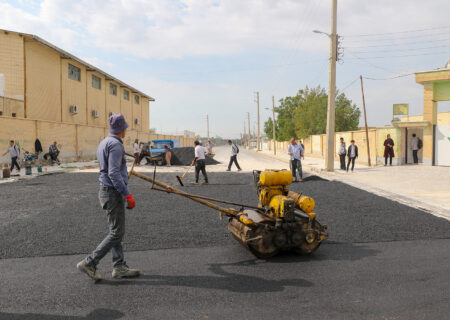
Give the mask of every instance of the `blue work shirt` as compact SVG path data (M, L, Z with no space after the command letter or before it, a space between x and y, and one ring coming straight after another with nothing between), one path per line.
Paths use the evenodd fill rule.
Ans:
M289 144L287 152L289 153L289 152L293 153L290 155L290 160L301 160L301 156L305 155L304 154L304 151L301 145L300 144L292 145L294 144Z
M129 195L130 193L127 186L128 182L128 176L125 156L125 152L122 139L115 135L110 135L102 140L97 149L97 158L99 162L100 173L99 180L102 186L112 187L125 196Z

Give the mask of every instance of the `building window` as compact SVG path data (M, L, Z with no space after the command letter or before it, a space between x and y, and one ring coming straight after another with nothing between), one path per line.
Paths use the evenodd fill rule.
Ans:
M135 94L134 99L135 104L139 104L140 100L140 98L137 94L136 96Z
M110 94L115 95L117 95L117 86L111 83L110 82L109 89Z
M129 91L124 89L123 92L123 97L125 100L129 100Z
M74 80L81 81L81 69L71 64L68 64L68 76L69 78Z
M99 89L101 89L101 79L98 77L94 75L92 75L92 87Z

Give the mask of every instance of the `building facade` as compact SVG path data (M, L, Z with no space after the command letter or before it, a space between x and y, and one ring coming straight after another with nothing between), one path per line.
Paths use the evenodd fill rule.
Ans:
M97 145L108 133L108 117L114 113L122 113L130 125L125 142L126 149L131 148L131 143L137 138L146 141L150 140L149 121L150 103L154 99L99 69L33 35L0 30L0 150L11 139L16 140L24 150L34 151L34 141L39 138L45 151L53 141L57 141L60 147L62 157L68 160L94 159Z

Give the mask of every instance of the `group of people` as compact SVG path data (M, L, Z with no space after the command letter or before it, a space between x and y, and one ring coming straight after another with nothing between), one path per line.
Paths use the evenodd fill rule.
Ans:
M202 145L197 139L194 143L195 148L194 153L194 158L191 165L195 165L195 184L199 184L199 177L200 171L204 178L204 184L208 184L208 179L206 171L206 165L205 160L207 155L212 153L212 149L213 143L209 140L205 149ZM231 148L230 149L231 154L229 163L226 171L231 171L233 163L237 166L238 171L242 171L237 160L237 156L239 152L239 147L230 140L228 140L227 143Z
M3 154L3 156L9 153L11 160L10 172L13 172L15 168L19 173L21 168L20 167L19 162L21 158L19 145L13 140L9 140L9 145L7 149ZM60 160L58 158L60 152L57 145L55 140L49 147L49 152L43 155L44 159L49 159L51 162L51 164L56 163L60 164ZM36 156L37 158L42 151L42 147L36 147L36 146L40 146L40 142L37 138L36 140L35 146L36 152Z

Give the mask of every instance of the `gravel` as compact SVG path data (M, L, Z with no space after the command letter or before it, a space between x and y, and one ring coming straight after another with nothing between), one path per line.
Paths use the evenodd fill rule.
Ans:
M66 174L42 176L35 179L0 185L0 204L3 209L0 213L0 258L26 257L86 253L94 249L107 233L106 218L98 203L98 173L66 173ZM320 222L328 225L330 237L328 243L340 242L351 243L448 238L450 222L442 219L342 183L311 178L306 181L289 186L292 190L311 196L316 200L316 211ZM124 244L126 250L143 250L177 248L194 248L235 245L235 241L225 228L226 220L220 222L218 212L179 196L149 190L149 183L132 176L130 189L137 201L137 208L127 212L127 229ZM186 177L184 191L252 205L257 205L257 198L251 173L214 173L209 173L210 185L191 185L191 176ZM157 174L157 178L178 187L175 172Z

